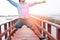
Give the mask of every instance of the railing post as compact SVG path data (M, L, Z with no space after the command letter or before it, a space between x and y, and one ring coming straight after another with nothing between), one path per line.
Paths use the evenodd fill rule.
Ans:
M40 22L40 27L41 25L41 20Z
M14 19L14 23L15 25L15 21Z
M43 22L43 28L46 29L45 22ZM46 35L43 31L43 36L47 36Z
M14 26L14 22L13 20L13 24Z
M16 19L15 22L16 24Z
M51 25L49 24L47 24L48 32L51 33ZM49 38L48 36L48 40L52 40Z
M7 30L7 24L8 23L4 24L4 30ZM7 38L7 34L6 32L5 39Z
M57 40L60 40L60 29L57 29L56 32Z
M1 33L1 25L0 27L0 35ZM2 40L2 38L0 38L0 40Z
M11 21L11 27L13 25L13 21Z
M13 20L12 22L12 27L13 25Z
M11 25L13 26L13 21L11 21ZM13 28L12 29L13 31Z
M42 21L40 21L40 26L42 26ZM42 30L40 30L41 35L42 34Z
M15 21L15 24L18 20L17 18Z
M10 29L11 23L9 22L8 24ZM11 31L12 30L9 30L9 35ZM11 40L11 37L9 37L9 40Z

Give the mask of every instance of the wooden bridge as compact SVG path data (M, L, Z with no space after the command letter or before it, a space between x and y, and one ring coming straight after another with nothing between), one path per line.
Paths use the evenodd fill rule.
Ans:
M45 20L43 20L35 16L31 16L31 18L30 19L32 19L32 21L35 21L33 22L35 25L37 27L42 36L47 37L43 39L43 38L41 38L39 39L39 37L37 37L37 35L31 30L25 26L24 24L22 28L18 29L17 31L15 30L14 26L15 26L16 23L18 21L18 19L16 19L9 22L0 25L0 40L3 40L3 37L4 37L4 40L40 40L41 39L41 40L60 40L60 25ZM55 27L56 28L56 37L55 37L51 34L53 32L50 30L53 29L51 27ZM4 28L4 32L2 33L2 27ZM46 30L47 29L47 30ZM16 32L15 32L16 31Z

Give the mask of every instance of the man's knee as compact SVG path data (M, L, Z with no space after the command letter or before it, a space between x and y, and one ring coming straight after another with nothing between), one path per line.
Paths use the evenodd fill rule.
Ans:
M32 24L26 24L27 27L30 28L32 27Z
M22 21L18 22L15 26L15 28L21 28L23 26L23 22Z
M35 28L34 27L30 27L31 30L35 31Z
M22 25L15 25L15 29L16 28L18 29L22 27Z

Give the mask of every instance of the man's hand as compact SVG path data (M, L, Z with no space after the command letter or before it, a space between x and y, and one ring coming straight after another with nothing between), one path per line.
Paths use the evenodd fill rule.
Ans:
M42 1L42 3L45 3L47 1Z
M44 1L40 2L36 2L36 4L46 3L45 2L47 1Z

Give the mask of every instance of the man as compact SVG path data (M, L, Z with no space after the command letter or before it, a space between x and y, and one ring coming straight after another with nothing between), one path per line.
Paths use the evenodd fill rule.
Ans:
M25 25L29 28L30 28L36 33L39 38L41 36L39 35L40 33L39 34L38 29L34 28L31 22L29 22L29 8L37 4L45 3L45 1L39 2L27 3L26 4L25 0L19 0L19 3L17 3L11 0L8 0L9 2L17 8L19 16L19 20L16 24L15 27L16 29L20 28L24 25Z

